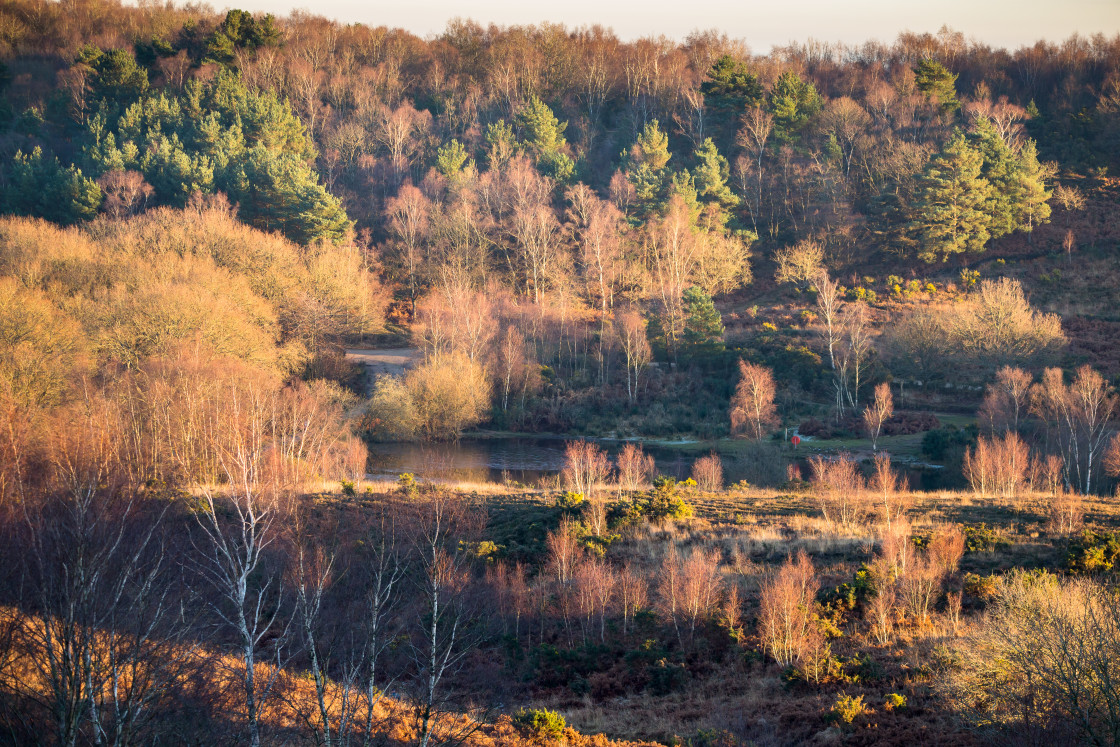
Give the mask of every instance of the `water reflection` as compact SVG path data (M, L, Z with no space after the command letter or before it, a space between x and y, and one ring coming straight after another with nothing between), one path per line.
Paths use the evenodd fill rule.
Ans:
M559 473L564 463L565 441L560 438L512 438L464 439L454 443L369 443L370 456L368 470L371 479L396 479L400 474L408 472L424 479L446 481L491 482L515 481L524 484L535 484L542 478L549 478ZM645 451L654 457L659 472L682 479L688 476L693 460L703 453L660 446L645 446ZM613 459L625 444L605 441L603 447ZM725 458L725 471L730 466Z

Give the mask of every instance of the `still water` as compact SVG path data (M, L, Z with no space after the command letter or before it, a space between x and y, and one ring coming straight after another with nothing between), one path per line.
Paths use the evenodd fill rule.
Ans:
M408 443L400 442L368 444L370 455L368 470L372 479L395 479L406 471L424 479L481 482L501 482L509 479L527 485L560 473L564 463L565 439L529 437L462 439L458 442L438 443ZM692 448L687 450L661 445L644 445L645 452L654 457L659 473L683 479L689 476L693 461L709 451ZM606 440L600 444L613 459L625 444ZM735 480L734 460L724 457L725 479Z

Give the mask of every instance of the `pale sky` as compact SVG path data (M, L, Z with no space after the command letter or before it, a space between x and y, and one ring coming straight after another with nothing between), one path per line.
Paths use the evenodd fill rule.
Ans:
M1102 32L1110 36L1120 33L1120 0L767 0L763 2L744 0L560 0L551 4L521 0L392 0L319 0L313 4L305 0L235 0L228 6L283 15L296 7L340 21L404 28L423 37L441 32L450 18L465 17L486 24L512 25L552 21L574 26L598 24L611 27L624 40L660 33L680 40L694 29L714 29L747 41L755 53L767 53L771 46L810 39L856 43L874 39L891 43L900 31L936 32L943 24L992 45L1013 48L1042 39L1059 42L1076 32L1086 35ZM213 0L214 7L222 7L222 0Z

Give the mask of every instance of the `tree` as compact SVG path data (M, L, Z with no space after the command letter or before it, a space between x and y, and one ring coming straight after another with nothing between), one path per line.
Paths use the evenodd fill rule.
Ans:
M622 153L622 167L635 192L635 200L639 217L645 219L660 207L666 198L671 175L667 165L671 157L668 147L668 137L660 128L657 120L652 120L644 126L635 143L629 150Z
M401 187L396 196L387 202L385 212L389 225L397 240L393 243L395 264L403 276L410 303L410 311L414 314L416 310L416 303L424 277L425 261L424 245L429 235L432 206L427 197L408 180Z
M774 137L782 143L791 143L795 141L810 118L819 112L821 107L821 98L812 82L802 80L798 74L787 69L781 73L769 91L767 99L768 108L773 115Z
M755 181L753 192L753 200L747 202L754 231L758 233L759 223L762 219L762 207L764 176L763 163L766 152L766 146L774 129L774 115L760 107L754 107L748 111L742 120L743 126L737 135L736 142L751 155Z
M955 84L958 76L948 71L941 63L929 58L924 58L918 62L917 66L914 70L916 87L922 93L944 113L952 113L961 107L957 96Z
M722 462L717 454L712 453L694 461L691 472L691 476L696 482L699 489L706 492L716 492L723 489L723 471Z
M543 173L560 183L565 183L573 176L575 164L567 153L567 143L563 135L568 123L560 123L550 108L538 96L532 96L518 114L517 121L523 132L523 140L529 153L533 155L536 165Z
M438 172L449 179L453 183L458 183L464 173L468 173L474 171L474 164L464 146L457 139L453 139L437 149L435 167Z
M726 211L738 205L740 200L731 190L727 183L730 171L727 160L719 153L712 139L708 137L694 154L697 164L692 173L695 180L698 196L702 202L709 204L721 214L720 225L726 221Z
M877 451L877 441L883 426L893 413L893 397L888 383L882 382L875 387L873 400L865 407L863 414L864 422L873 444L873 451Z
M1053 179L1055 173L1053 164L1041 164L1038 159L1037 146L1034 140L1028 140L1020 152L1018 172L1020 201L1018 207L1018 228L1028 233L1028 238L1033 238L1033 232L1035 227L1049 222L1051 211L1049 201L1053 193L1048 187L1048 183Z
M992 196L992 185L981 175L983 156L969 146L964 136L958 131L940 152L933 157L920 176L918 195L909 227L919 243L919 257L926 262L945 261L952 255L968 251L983 251L990 236L989 230L990 218L986 207Z
M790 666L800 661L811 649L813 639L818 635L813 620L813 611L817 589L815 570L807 555L802 549L795 560L790 557L778 571L763 581L760 592L759 633L764 648L779 665Z
M93 218L102 202L103 194L96 182L84 176L81 170L74 166L64 168L57 158L47 159L37 145L29 155L17 150L13 160L10 182L4 194L4 199L7 209L18 214L41 217L63 225L69 225Z
M242 668L241 681L251 746L260 746L260 704L268 697L285 663L283 647L290 629L278 625L282 608L280 581L268 562L268 551L279 539L283 492L272 461L270 431L271 399L265 387L252 383L243 389L231 388L225 410L216 414L215 429L206 435L217 440L220 471L230 489L225 497L209 484L202 486L202 509L195 516L202 534L196 543L199 572L214 586L211 608L237 640ZM271 661L272 669L260 680L256 667L264 654Z
M1067 480L1074 489L1091 494L1094 475L1098 470L1106 449L1110 424L1116 411L1117 399L1112 388L1099 373L1085 365L1078 369L1072 383L1066 386L1061 369L1054 368L1046 369L1039 384L1031 388L1034 412L1057 430L1058 440L1065 462Z
M490 401L490 384L481 364L473 361L462 353L452 353L431 358L407 374L406 383L417 417L420 432L427 438L438 439L457 438L463 429L479 422L485 413Z
M466 543L476 535L484 520L472 507L457 497L438 493L419 504L415 517L415 543L418 559L413 583L421 599L415 634L410 639L410 651L415 673L412 691L418 746L427 747L431 744L462 740L480 725L470 718L463 724L438 719L439 714L447 705L446 680L455 674L480 641L480 632L474 624L475 613L470 592L469 559L465 550Z
M704 97L705 106L720 117L733 117L745 110L762 102L764 91L756 75L752 74L745 63L724 53L715 61L707 73L707 79L700 85L700 90Z
M617 471L619 487L630 492L636 492L651 480L656 471L656 464L653 456L646 454L640 444L627 443L617 457Z
M143 210L154 193L153 187L143 180L143 175L135 171L113 171L105 172L96 182L104 195L103 210L115 219L130 216Z
M777 266L775 274L775 280L780 283L807 283L820 276L823 270L824 249L819 243L811 240L804 240L792 246L775 251L773 258Z
M724 331L721 317L710 296L700 288L693 286L684 291L683 300L685 317L682 340L689 355L694 356L708 355L719 352L723 347L722 339Z
M988 385L980 414L981 420L994 432L1010 430L1018 432L1020 424L1020 418L1029 405L1032 376L1025 370L1009 366L1002 366L996 373L996 381Z
M992 725L1007 735L1021 734L1026 740L1056 725L1076 731L1078 741L1088 744L1114 744L1120 737L1120 696L1114 684L1116 667L1120 666L1120 625L1116 598L1097 582L1085 579L1064 580L1049 573L1015 571L1002 581L989 603L988 620L955 645L953 655L959 664L938 688L971 723Z
M609 461L604 450L592 442L581 440L567 443L565 449L565 462L561 474L569 490L582 495L589 500L594 499L600 485L606 481L610 473Z
M652 353L647 334L645 321L641 314L633 309L626 309L616 314L614 320L615 333L620 342L626 361L628 399L633 402L637 395L641 372L649 365Z
M755 440L762 440L767 428L773 427L777 422L776 409L774 404L775 384L772 372L766 367L739 360L740 379L731 401L731 424L733 433L745 433Z
M693 640L697 623L710 614L718 607L722 585L722 579L718 568L719 554L698 548L694 550L686 557L682 557L674 543L671 543L662 563L659 589L660 605L664 614L673 623L679 642L684 643L683 629L687 628L689 643Z

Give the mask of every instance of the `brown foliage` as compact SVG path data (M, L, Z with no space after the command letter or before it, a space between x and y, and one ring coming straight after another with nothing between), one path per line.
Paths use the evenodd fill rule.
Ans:
M692 477L697 483L700 490L707 492L716 492L723 489L723 470L722 463L718 455L713 453L696 460L692 467Z
M813 639L819 635L812 618L817 586L815 571L807 555L802 550L795 559L788 559L777 572L763 582L760 595L759 634L765 649L776 662L783 666L789 666L798 662L809 653L814 643Z
M761 440L766 429L777 423L776 410L774 403L775 385L772 373L769 368L739 360L740 380L731 401L731 421L733 433L743 433L754 440Z
M975 447L966 452L963 467L964 473L974 491L981 496L998 496L1016 501L1027 484L1028 471L1030 467L1029 451L1026 445L1015 432L1009 431L1003 437L979 438Z
M649 483L656 471L656 465L653 457L645 453L641 444L627 443L619 454L617 460L618 477L620 488L632 492L639 490Z
M813 473L812 483L826 521L839 524L846 529L854 529L865 521L869 509L866 498L864 481L856 463L850 456L842 455L834 459L828 459L822 456L814 456L809 460Z
M568 489L590 499L594 498L599 488L610 476L610 463L605 451L595 443L583 440L567 442L565 449L565 463L560 474Z

